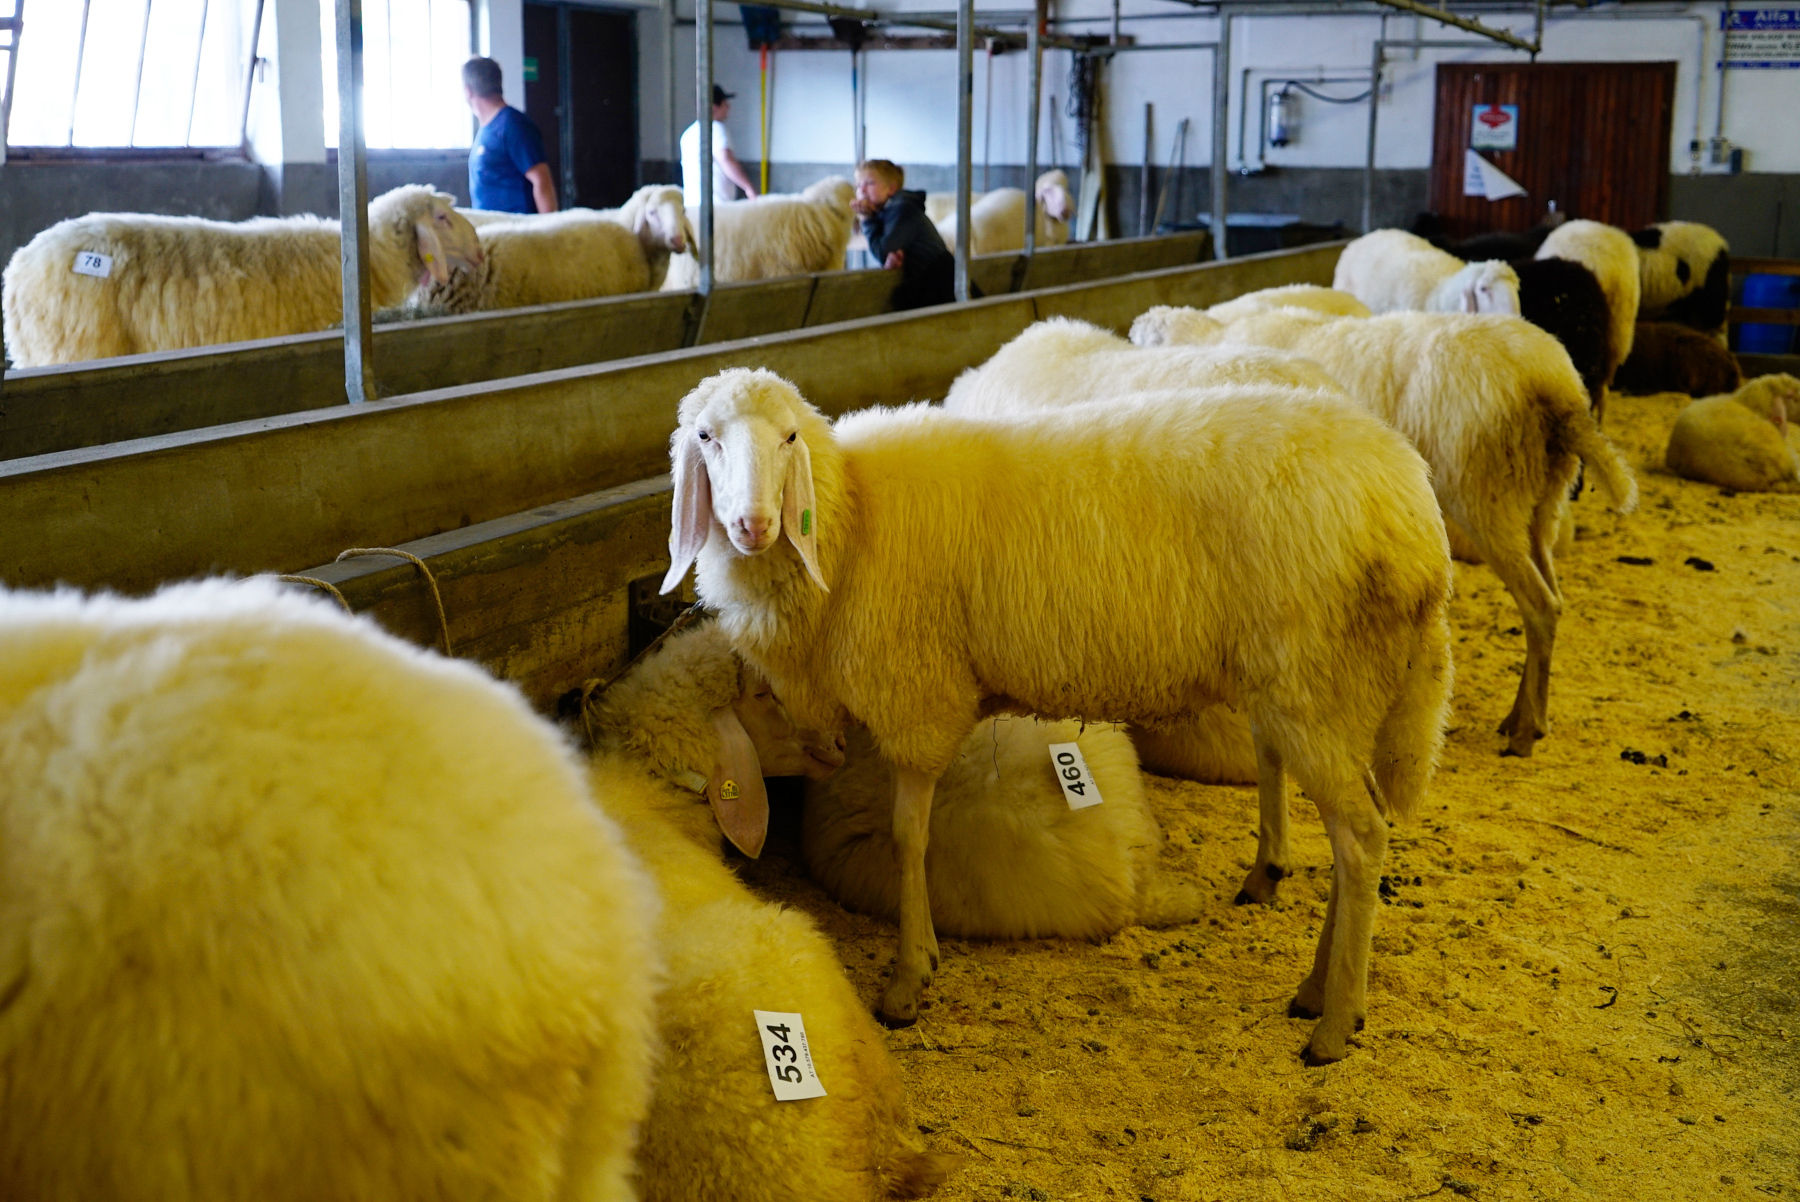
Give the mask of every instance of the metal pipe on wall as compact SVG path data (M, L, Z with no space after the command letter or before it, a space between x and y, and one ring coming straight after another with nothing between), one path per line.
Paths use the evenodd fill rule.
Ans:
M336 0L336 25L339 104L338 193L341 235L340 239L343 309L345 386L347 403L355 405L376 397L372 364L372 332L369 287L366 149L362 121L362 77L363 37L361 0Z
M972 180L972 152L973 0L961 0L958 10L957 30L958 96L957 228L955 254L954 287L956 301L969 300L968 264L970 245L970 192Z
M1228 256L1228 225L1227 172L1230 51L1232 31L1232 13L1222 9L1219 19L1218 41L1213 53L1213 141L1209 171L1212 198L1211 233L1213 238L1215 259L1222 260Z
M677 181L680 181L679 127L677 113L678 91L676 73L676 0L662 0L660 8L663 42L663 59L665 86L666 126L668 153L674 165Z
M1037 201L1035 183L1038 173L1038 143L1040 131L1040 122L1042 74L1042 50L1039 40L1044 8L1049 0L1040 0L1040 6L1028 28L1027 45L1030 108L1028 117L1025 227L1024 236L1024 255L1028 259L1035 253L1036 245L1035 231L1037 211Z
M716 165L713 159L713 134L711 116L711 93L713 78L713 43L712 0L696 0L696 99L699 182L701 202L699 228L699 292L703 299L710 296L714 283L714 177Z

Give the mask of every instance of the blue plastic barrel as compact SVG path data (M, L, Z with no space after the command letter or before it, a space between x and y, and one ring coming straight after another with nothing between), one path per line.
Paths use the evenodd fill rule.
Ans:
M1800 277L1765 273L1755 273L1744 276L1740 304L1747 308L1800 309ZM1797 326L1768 323L1747 323L1738 326L1738 352L1757 354L1787 354L1794 350Z

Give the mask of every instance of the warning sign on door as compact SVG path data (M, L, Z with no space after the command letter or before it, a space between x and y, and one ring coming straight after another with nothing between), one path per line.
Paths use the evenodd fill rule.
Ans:
M1517 148L1519 105L1477 104L1473 106L1473 115L1470 148L1480 150L1512 150Z

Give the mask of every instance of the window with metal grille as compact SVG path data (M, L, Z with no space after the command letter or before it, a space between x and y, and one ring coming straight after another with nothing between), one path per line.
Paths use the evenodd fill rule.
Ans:
M363 102L365 145L372 149L468 148L472 139L472 119L463 91L460 70L471 53L470 0L363 0ZM326 146L338 146L338 114L335 4L325 0L320 4L325 88L324 125Z
M11 36L4 47L7 88L0 114L5 117L5 144L11 148L235 148L242 147L251 63L264 0L4 0L0 0L0 38Z

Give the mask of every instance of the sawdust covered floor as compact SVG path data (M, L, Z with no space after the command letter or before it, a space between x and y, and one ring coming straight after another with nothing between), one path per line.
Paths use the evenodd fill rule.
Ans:
M1367 1026L1341 1064L1307 1069L1297 1057L1310 1025L1284 1016L1288 998L1309 964L1328 890L1328 847L1311 805L1295 800L1296 873L1272 910L1230 904L1254 851L1255 791L1150 779L1168 839L1165 861L1204 884L1217 901L1200 923L1164 930L1128 929L1106 943L949 941L922 1021L889 1037L929 1144L965 1157L941 1199L1601 1199L1800 1198L1800 761L1800 496L1733 495L1666 475L1657 464L1681 397L1613 398L1607 432L1640 475L1641 510L1621 519L1585 498L1577 543L1559 563L1566 600L1552 671L1552 731L1532 759L1501 759L1494 727L1510 705L1525 650L1516 609L1487 568L1458 565L1453 617L1458 678L1447 754L1420 824L1395 831L1375 939ZM840 910L778 855L748 873L757 886L814 914L839 945L857 988L873 1000L893 954L892 930Z

